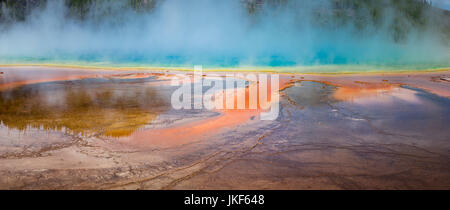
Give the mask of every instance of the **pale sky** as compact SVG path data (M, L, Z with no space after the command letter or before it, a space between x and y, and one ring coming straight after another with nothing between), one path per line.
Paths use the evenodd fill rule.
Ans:
M432 2L434 6L449 10L450 10L450 0L432 0Z

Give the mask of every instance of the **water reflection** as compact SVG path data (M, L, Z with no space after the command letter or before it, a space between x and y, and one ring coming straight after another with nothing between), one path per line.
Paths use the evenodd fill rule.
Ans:
M170 105L166 97L160 94L161 88L148 84L155 81L153 77L136 79L89 79L33 84L0 91L0 119L3 126L23 131L30 127L47 130L55 130L84 135L99 135L111 137L119 137L131 135L135 131L153 120L158 114L167 110Z
M450 99L432 94L422 90L404 86L388 86L384 84L358 87L337 87L317 82L302 81L285 90L286 95L289 102L296 105L294 109L290 110L290 115L295 123L293 127L306 124L316 125L312 122L318 122L318 125L326 125L330 131L333 127L337 131L348 130L348 128L354 128L352 135L361 134L361 139L367 138L369 131L371 130L376 132L376 139L386 139L383 135L388 135L400 138L406 137L414 139L426 140L428 143L440 141L446 142L449 138L450 134L447 128L450 123L449 114L450 116ZM308 127L308 131L313 134L312 138L316 138L319 132L324 135L327 133L314 127ZM340 127L348 123L347 127Z
M338 101L332 96L336 88L332 86L315 82L305 81L295 83L295 85L285 90L286 94L289 98L290 101L302 109L304 108L311 107L323 106Z

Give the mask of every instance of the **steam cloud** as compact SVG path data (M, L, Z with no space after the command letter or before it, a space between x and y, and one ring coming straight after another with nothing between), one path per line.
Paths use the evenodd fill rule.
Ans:
M44 9L36 9L23 21L0 27L0 62L22 58L27 58L33 61L45 60L50 62L63 60L97 62L142 64L155 65L183 65L200 64L206 66L286 66L328 64L445 64L450 64L450 51L448 36L444 35L430 23L423 27L414 27L406 20L402 26L409 28L405 37L397 41L393 35L392 22L399 21L394 11L388 7L383 11L383 16L377 26L368 23L362 27L351 23L326 23L333 20L317 21L317 14L326 13L333 10L331 2L327 0L309 1L293 1L283 6L266 6L254 14L249 14L240 0L215 1L211 0L164 0L152 12L144 13L125 8L120 1L105 1L106 3L93 5L83 20L71 18L63 1L49 1ZM100 15L105 11L112 11L110 15ZM4 15L7 10L3 8Z

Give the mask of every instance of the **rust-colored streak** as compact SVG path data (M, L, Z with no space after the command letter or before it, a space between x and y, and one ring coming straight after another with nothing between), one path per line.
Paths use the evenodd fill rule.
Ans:
M49 82L63 81L70 80L74 80L97 77L101 75L105 75L106 72L97 71L99 72L67 69L52 69L30 68L10 68L2 70L3 74L0 78L0 90L4 90L6 89L13 88L25 85L40 83Z
M352 101L357 98L361 98L375 96L388 92L390 92L394 90L396 86L388 84L364 84L366 85L356 86L342 86L337 89L334 93L333 97L337 100L342 101Z
M249 86L243 89L236 89L234 94L235 100L234 108L230 109L218 109L214 111L221 113L220 115L215 117L189 123L168 128L143 130L136 132L129 137L119 140L122 142L141 147L153 147L164 148L177 146L207 139L209 137L227 128L232 128L250 121L251 120L259 120L259 114L265 110L259 108L266 104L258 104L257 109L249 109L249 88L252 86L256 86L259 90L259 81L249 81L252 83ZM269 104L273 102L271 96L273 92L281 90L289 86L292 81L286 77L280 77L278 89L272 89L269 84L267 87L267 94L268 98L267 102L262 102ZM240 91L245 91L246 105L246 109L237 109L237 93ZM216 97L224 96L224 102L223 107L226 108L226 98L232 97L222 92L215 94ZM270 84L270 79L267 83Z
M220 115L216 117L207 119L169 128L161 129L155 129L139 131L133 134L124 141L134 145L164 148L181 145L202 140L214 134L220 129L232 127L249 121L252 117L257 115L258 113L254 111L244 111L240 112L224 112Z
M40 83L51 82L63 81L72 80L76 80L89 78L96 77L94 76L69 76L65 77L54 77L42 79L31 80L27 80L11 82L4 83L0 84L0 91L3 90L17 87L25 85Z

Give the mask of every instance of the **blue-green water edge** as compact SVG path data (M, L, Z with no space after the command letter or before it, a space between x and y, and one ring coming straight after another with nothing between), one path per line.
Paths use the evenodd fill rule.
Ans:
M450 68L450 61L446 63L384 63L382 64L373 62L359 63L348 63L343 60L335 60L331 62L322 61L318 60L314 62L299 62L279 56L261 57L250 61L236 57L208 58L196 58L194 59L176 55L153 58L142 56L118 57L112 58L110 57L106 58L99 55L81 55L79 56L38 57L6 57L4 56L0 58L0 65L18 65L22 64L29 65L49 65L95 67L132 68L172 68L193 69L193 65L202 65L205 70L212 69L224 69L231 70L235 69L252 70L270 70L278 72L305 73L335 73L358 72L387 72L410 71L433 70L445 69Z

